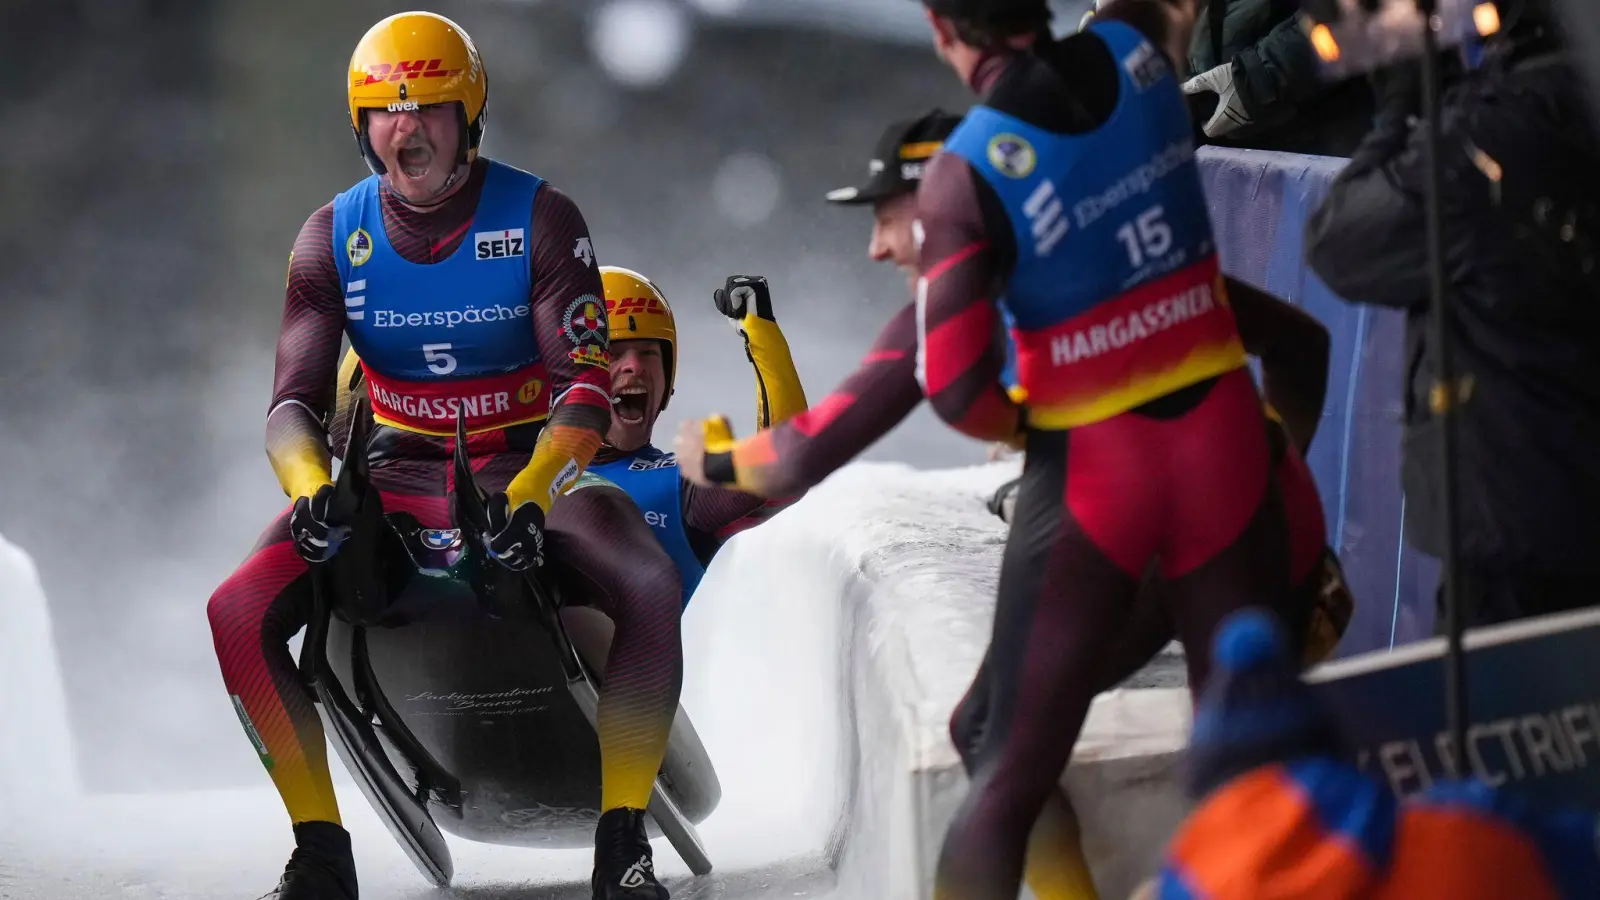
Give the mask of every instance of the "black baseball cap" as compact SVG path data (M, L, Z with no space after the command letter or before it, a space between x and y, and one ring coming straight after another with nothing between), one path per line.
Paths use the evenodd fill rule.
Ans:
M859 204L872 203L915 191L922 178L926 163L937 152L963 118L935 108L920 118L894 122L879 140L869 164L869 178L863 185L830 191L826 196L827 201L840 204Z

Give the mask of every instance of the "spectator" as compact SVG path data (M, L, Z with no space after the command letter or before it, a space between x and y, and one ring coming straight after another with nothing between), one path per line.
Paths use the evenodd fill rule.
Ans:
M1190 96L1191 110L1209 144L1332 156L1350 156L1370 123L1373 107L1371 89L1359 78L1331 84L1322 79L1318 58L1299 20L1297 0L1210 0L1198 20L1190 46L1190 75L1183 91Z
M1595 836L1600 819L1591 809L1544 809L1519 796L1512 784L1495 791L1479 780L1433 780L1416 795L1402 798L1351 762L1350 742L1333 710L1299 677L1281 624L1255 611L1235 614L1218 631L1213 654L1216 669L1197 705L1185 769L1186 789L1195 806L1169 843L1159 876L1134 897L1195 899L1325 897L1391 900L1432 897L1454 900L1593 900L1600 870Z
M1542 0L1499 0L1502 31L1488 42L1480 67L1465 73L1443 98L1440 166L1448 321L1457 397L1460 595L1469 627L1586 606L1600 601L1600 333L1600 274L1595 245L1600 236L1600 149L1586 111L1581 79ZM1409 541L1423 554L1444 555L1439 420L1430 406L1438 353L1428 329L1430 298L1426 250L1424 133L1412 125L1421 103L1414 62L1381 74L1378 120L1309 222L1305 245L1310 266L1333 291L1350 301L1401 310L1406 314L1403 483L1408 503L1406 526Z
M1330 84L1323 80L1314 48L1300 25L1297 0L1204 0L1190 45L1187 81L1183 84L1196 125L1196 142L1225 146L1332 156L1349 156L1366 131L1373 111L1372 90L1357 78ZM1086 27L1105 0L1098 0L1084 13L1078 28Z

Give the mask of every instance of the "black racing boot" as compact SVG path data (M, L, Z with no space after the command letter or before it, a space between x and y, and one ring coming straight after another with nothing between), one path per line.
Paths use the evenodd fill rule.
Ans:
M643 809L619 808L604 813L599 820L596 832L595 864L592 880L593 900L669 900L669 892L657 882L653 869L652 851L647 839Z
M358 900L358 886L349 833L340 826L329 822L316 821L295 824L296 847L276 888L259 900Z

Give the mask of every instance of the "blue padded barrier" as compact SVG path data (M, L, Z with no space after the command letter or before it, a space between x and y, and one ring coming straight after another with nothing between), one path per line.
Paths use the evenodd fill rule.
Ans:
M1333 345L1327 399L1308 461L1322 494L1329 533L1359 604L1338 656L1389 647L1432 635L1438 565L1404 545L1401 531L1405 509L1400 476L1403 317L1395 311L1352 305L1333 294L1304 264L1302 245L1305 224L1346 159L1207 147L1197 154L1225 272L1295 303L1327 325Z

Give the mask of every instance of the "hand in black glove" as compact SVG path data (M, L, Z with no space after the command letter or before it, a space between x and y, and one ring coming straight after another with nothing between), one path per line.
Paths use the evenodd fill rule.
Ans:
M334 485L328 484L321 487L310 497L300 497L296 499L289 518L289 529L297 551L306 561L314 563L327 561L337 550L339 545L348 533L348 527L331 525L329 521L329 512L334 492Z
M545 514L536 502L526 501L511 512L507 496L502 491L489 499L488 507L489 533L486 537L487 548L492 556L508 569L520 572L543 564L543 555Z
M775 322L770 292L766 279L761 276L734 275L727 278L725 286L714 291L714 300L719 311L724 315L737 322L753 311L759 318Z
M991 497L986 505L989 512L1008 524L1012 523L1021 478L1018 477L1000 486Z

